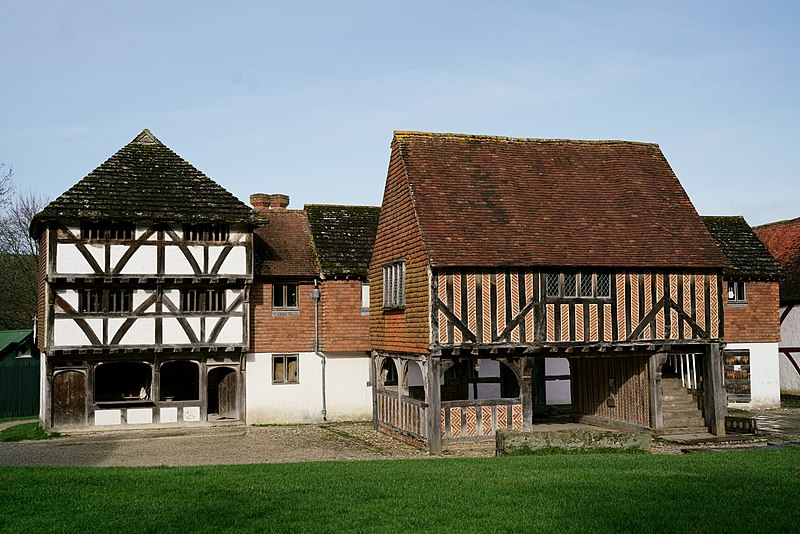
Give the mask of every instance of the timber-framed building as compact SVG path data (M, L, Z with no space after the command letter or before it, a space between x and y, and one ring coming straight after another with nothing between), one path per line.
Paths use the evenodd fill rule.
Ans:
M130 424L194 424L212 421L245 421L245 357L249 336L249 289L253 275L252 229L259 220L254 211L145 131L38 213L31 224L31 235L40 242L39 275L38 343L43 353L43 407L40 416L46 428L107 427Z
M572 417L578 421L614 428L676 433L684 423L681 414L672 413L663 381L680 370L680 355L697 354L695 393L701 409L696 418L703 429L723 436L726 410L720 353L723 330L723 268L729 266L657 145L633 142L520 139L472 135L395 132L370 273L371 297L370 329L374 391L374 424L440 452L443 444L491 439L498 428L529 430L535 423L534 408L544 389L544 360L565 357L569 363Z

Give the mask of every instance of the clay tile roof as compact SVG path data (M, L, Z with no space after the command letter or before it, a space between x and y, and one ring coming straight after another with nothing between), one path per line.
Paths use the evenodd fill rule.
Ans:
M703 216L702 220L730 262L731 268L725 269L724 274L726 278L745 280L779 280L783 274L781 267L742 216Z
M42 210L34 219L30 229L35 236L43 220L59 219L145 220L171 222L213 222L246 223L257 222L257 216L253 210L221 186L187 162L158 140L149 130L145 129L132 142L125 146Z
M363 277L367 276L381 208L369 206L345 206L312 204L305 206L322 272L326 276L348 276Z
M714 242L657 145L637 142L524 139L472 135L395 132L394 144L402 159L422 237L433 266L583 266L717 268L728 266L727 260Z
M307 216L303 210L268 211L260 214L269 222L264 226L257 228L254 233L254 243L255 273L260 275L290 277L310 277L319 275L319 264L314 250L312 238Z
M786 273L784 278L780 283L780 303L800 303L800 218L790 220L777 222L754 227L754 231L759 238L767 247Z

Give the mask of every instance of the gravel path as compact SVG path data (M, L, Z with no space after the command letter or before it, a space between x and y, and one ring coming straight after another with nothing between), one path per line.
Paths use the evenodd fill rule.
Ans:
M0 443L0 465L75 466L171 466L271 463L341 460L403 459L430 457L426 451L374 430L369 423L339 423L259 427L247 426L228 426L82 432L42 441ZM655 441L651 450L654 454L679 454L685 449L757 447L766 446L768 441L800 440L800 408L762 411L748 414L758 418L763 434L754 440L738 443L712 443L690 447ZM494 443L468 448L454 448L445 452L444 457L490 457L494 455ZM0 423L1 430L19 422Z

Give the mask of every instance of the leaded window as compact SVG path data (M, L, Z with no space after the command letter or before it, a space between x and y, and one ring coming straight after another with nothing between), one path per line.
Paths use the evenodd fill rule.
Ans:
M386 308L396 308L405 306L405 261L397 261L384 266L383 269L383 306Z

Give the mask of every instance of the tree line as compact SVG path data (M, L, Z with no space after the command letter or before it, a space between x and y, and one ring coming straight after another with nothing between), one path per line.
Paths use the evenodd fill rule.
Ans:
M47 205L47 199L30 190L22 190L14 181L14 168L0 161L0 330L32 328L37 308L37 272L38 242L30 237L29 228L32 217Z

